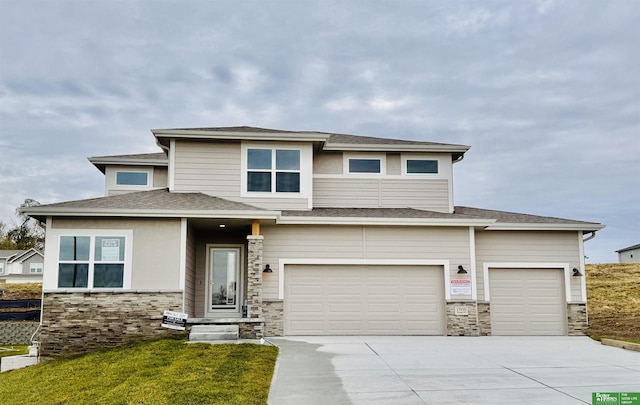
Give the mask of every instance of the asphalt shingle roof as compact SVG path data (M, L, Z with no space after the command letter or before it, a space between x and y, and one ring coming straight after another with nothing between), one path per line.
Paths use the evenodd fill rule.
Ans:
M240 210L263 211L262 209L246 204L211 196L201 193L172 193L165 189L159 189L155 190L136 192L90 199L70 201L44 205L40 205L35 209L47 208L99 209L146 210Z
M156 153L131 154L123 155L98 156L89 157L89 160L98 159L104 160L109 159L120 159L143 160L168 160L166 153L162 152Z
M498 223L514 223L523 224L527 223L536 224L594 224L591 222L579 221L575 220L560 218L518 213L503 211L484 209L459 206L455 206L455 213L464 215L468 215L480 218L485 218L496 219Z

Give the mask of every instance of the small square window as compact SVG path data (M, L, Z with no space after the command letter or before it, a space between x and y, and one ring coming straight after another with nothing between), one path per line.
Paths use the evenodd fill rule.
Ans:
M248 169L272 170L272 151L269 149L249 149L248 153L247 165Z
M438 161L436 160L408 159L406 162L406 167L407 173L412 174L438 174Z
M247 172L247 190L253 192L271 192L271 172Z
M88 272L89 266L88 264L72 263L59 263L58 282L58 287L63 288L86 288L88 285Z
M381 173L381 163L380 159L349 159L349 173Z
M80 236L62 236L60 239L60 246L59 259L65 261L89 261L90 237Z
M43 271L43 263L31 263L29 269L29 273L42 273Z

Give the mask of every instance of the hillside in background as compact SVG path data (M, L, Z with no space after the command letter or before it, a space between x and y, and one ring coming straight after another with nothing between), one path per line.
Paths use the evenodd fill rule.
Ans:
M604 337L630 339L640 341L640 264L591 264L586 266L586 273L589 325L589 333L591 337Z

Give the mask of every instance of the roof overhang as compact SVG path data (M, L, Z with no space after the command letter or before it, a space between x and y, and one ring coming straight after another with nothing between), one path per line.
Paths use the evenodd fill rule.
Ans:
M408 218L364 217L328 217L320 216L316 217L310 216L281 216L275 223L285 225L369 225L392 226L422 226L461 227L488 227L496 221L487 219L449 218Z
M22 211L22 212L43 222L48 217L119 217L142 218L209 218L213 219L217 218L232 219L253 219L276 220L280 213L277 211L253 210L168 210L146 209L123 209L67 208L61 207L36 209L39 207L31 207Z
M498 222L484 229L492 232L492 230L501 231L516 231L525 230L548 231L581 231L584 233L594 232L603 229L605 225L593 223L570 223L566 224L562 223L505 223Z
M326 142L322 150L329 151L352 151L389 152L424 152L451 153L461 155L468 151L471 147L463 145L433 144L429 145L417 144L357 144L335 143L330 143Z
M97 168L103 173L105 173L105 167L109 165L116 165L139 166L168 166L168 159L139 159L113 156L111 157L89 157L88 160Z
M171 139L182 139L186 138L191 139L212 140L210 139L244 141L242 140L259 141L292 142L314 142L319 143L326 142L330 134L315 132L289 132L285 131L279 132L267 132L267 133L243 131L226 131L214 130L192 129L152 129L151 131L159 143L168 147L168 141Z

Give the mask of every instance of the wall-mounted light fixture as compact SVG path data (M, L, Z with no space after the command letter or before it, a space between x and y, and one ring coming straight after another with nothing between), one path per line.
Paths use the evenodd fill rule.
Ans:
M580 277L584 275L578 270L580 269L574 268L573 267L573 272L572 276L576 277Z
M272 273L273 271L270 267L270 265L268 264L266 264L264 270L263 268L263 273Z
M465 270L461 264L460 266L459 264L457 273L460 274L466 274L468 273L467 270Z

